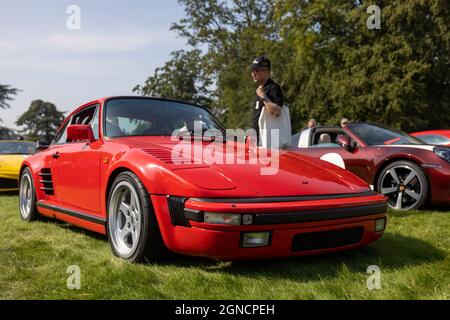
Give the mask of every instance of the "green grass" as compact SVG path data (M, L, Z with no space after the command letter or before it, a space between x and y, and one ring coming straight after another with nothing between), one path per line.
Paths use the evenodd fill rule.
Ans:
M362 249L318 256L253 262L224 262L179 256L163 264L148 264L132 265L113 256L105 238L55 221L29 223L21 222L17 208L18 195L0 195L0 299L450 299L450 211L434 211L390 212L387 232L380 241ZM368 265L378 265L382 272L382 290L369 291L366 287ZM69 265L78 265L81 269L81 290L69 290L66 285L67 277L66 270Z

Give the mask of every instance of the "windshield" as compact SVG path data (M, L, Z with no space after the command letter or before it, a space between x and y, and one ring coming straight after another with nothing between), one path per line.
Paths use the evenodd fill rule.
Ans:
M116 99L108 101L105 108L105 133L107 137L142 136L170 136L175 133L194 133L194 122L201 128L202 132L208 130L217 130L224 132L223 126L219 122L212 114L202 108L192 105L179 102L168 101L153 99L129 99Z
M352 124L348 127L356 134L368 145L396 145L419 144L424 144L424 142L405 133L391 130L378 126L367 124Z
M450 144L450 138L443 136L435 134L424 134L426 135L422 135L418 136L419 139L429 144L441 145L445 145Z
M12 155L16 154L23 155L21 154L29 155L33 154L35 152L36 148L36 144L32 142L8 141L4 141L6 142L0 142L0 155Z

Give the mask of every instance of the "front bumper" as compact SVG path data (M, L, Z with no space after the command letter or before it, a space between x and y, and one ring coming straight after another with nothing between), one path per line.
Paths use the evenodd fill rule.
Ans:
M377 194L373 194L364 197L278 202L250 203L219 202L215 200L208 202L208 199L188 199L184 204L187 209L233 213L250 213L261 218L272 217L267 219L259 219L260 223L246 226L217 225L209 224L199 221L189 221L189 226L174 225L174 221L170 215L167 197L163 196L152 196L152 200L163 239L169 250L182 254L229 260L259 259L309 255L350 249L364 246L379 239L383 233L375 231L375 220L386 218L386 201L384 197ZM249 232L270 232L271 238L268 246L252 248L242 248L242 242L243 234ZM377 213L369 211L356 215L352 209L360 207L366 208L371 206L378 207ZM291 217L283 221L276 218L277 213L284 218ZM347 209L353 213L346 216L341 214ZM340 213L333 217L330 213L334 209ZM312 217L317 212L317 221ZM305 216L304 212L312 214ZM299 220L292 217L302 217ZM304 247L305 242L309 243ZM384 206L384 210L379 209Z

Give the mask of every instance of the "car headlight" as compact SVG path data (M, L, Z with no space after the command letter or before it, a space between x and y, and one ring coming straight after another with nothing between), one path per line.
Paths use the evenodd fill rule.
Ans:
M443 159L448 162L450 162L450 148L442 147L435 147L434 149L434 153L439 157Z

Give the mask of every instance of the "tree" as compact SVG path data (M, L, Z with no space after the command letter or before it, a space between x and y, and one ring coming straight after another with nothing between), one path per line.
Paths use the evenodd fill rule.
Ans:
M8 101L11 101L13 95L16 95L19 90L10 86L11 85L4 85L0 84L0 109L10 108L9 107ZM1 119L0 117L0 121L1 123Z
M45 102L41 100L36 100L31 103L29 108L16 122L17 126L22 126L25 128L21 131L25 133L32 139L37 140L42 140L48 142L52 140L57 130L64 118L63 112L58 111L55 105L49 102Z
M211 80L204 70L204 67L200 52L199 50L186 51L180 50L171 54L172 59L166 63L163 67L155 70L154 75L149 77L143 86L137 85L132 91L145 96L157 96L176 99L193 102L199 104L207 104L211 103L209 88L211 84Z
M282 1L278 15L286 18L282 19L280 29L285 36L282 46L291 47L293 65L283 73L285 82L289 83L287 94L300 118L315 117L323 122L337 124L340 118L345 116L355 121L370 121L409 131L431 128L441 128L450 126L450 6L444 1L435 1L431 3L423 0L401 1L376 1L381 9L382 26L380 30L370 30L365 26L369 15L366 11L370 3L366 1L349 1L343 0L333 1L317 0L315 1ZM298 15L293 12L301 13L301 18L297 19Z
M250 126L255 87L248 68L253 57L266 53L273 62L273 78L283 86L285 94L285 103L290 106L294 131L304 126L309 117L317 118L321 123L338 124L341 117L347 117L354 121L370 121L409 131L431 128L444 128L450 126L450 7L447 1L440 0L431 2L424 0L398 1L381 0L376 2L381 9L381 30L368 30L367 23L369 16L367 9L371 2L360 0L277 0L178 0L185 7L185 17L171 27L182 37L186 39L189 47L186 52L195 51L197 63L180 64L179 55L173 55L167 66L180 66L165 73L155 72L151 83L157 83L158 93L166 94L171 87L180 88L179 83L189 84L184 87L189 97L203 86L199 81L186 81L199 75L208 81L207 90L202 91L204 100L210 100L214 110L218 110L225 124L230 127Z

